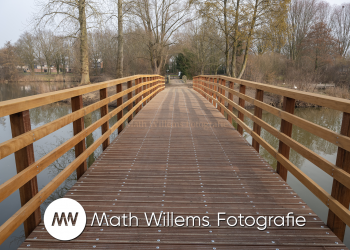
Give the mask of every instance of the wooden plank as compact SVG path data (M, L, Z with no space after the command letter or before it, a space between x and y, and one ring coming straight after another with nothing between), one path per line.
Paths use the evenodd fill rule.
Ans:
M132 88L132 81L128 81L127 84L127 88L129 88L127 89ZM132 99L133 95L132 91L131 93L130 91L128 94L128 100ZM128 107L128 111L132 109L133 107L133 103L131 102ZM128 123L130 123L133 118L133 113L132 115L128 117Z
M240 83L239 91L241 94L245 94L246 88L246 86L241 84ZM239 107L240 105L243 109L245 105L245 100L241 98L239 98ZM241 125L237 124L237 131L241 134L243 135L243 129ZM238 112L238 118L242 121L244 121L244 114L242 112Z
M350 198L350 189L342 184L336 179L334 179L333 182L331 195L340 203L347 208L349 208ZM327 220L327 224L339 239L344 240L344 237L346 228L346 224L331 210L329 210L328 218ZM345 150L339 146L337 156L336 165L348 173L350 173L350 152ZM350 137L350 114L344 112L343 117L341 129L340 133L345 136Z
M100 90L100 100L106 99L108 97L108 93L106 88ZM100 108L101 116L102 117L108 114L108 105L105 105ZM109 128L109 121L106 121L101 127L101 131L103 135ZM102 147L104 151L109 145L110 143L110 139L109 137L103 142Z
M255 99L261 102L263 102L264 92L263 90L256 89L256 92ZM262 110L260 107L256 106L255 105L254 112L254 116L255 116L260 119L262 118ZM253 129L253 130L256 134L260 136L261 132L261 126L254 122ZM259 151L260 146L259 144L254 138L252 141L252 146L258 153Z
M122 92L122 84L118 84L116 88L116 92L118 93ZM122 119L123 115L123 110L121 110L117 115L117 119L118 121ZM117 99L117 105L118 107L122 105L123 101L123 98L121 97ZM122 131L124 127L124 126L123 122L118 128L118 133L119 135Z
M22 112L10 115L10 120L12 135L13 138L27 132L31 131L31 127L29 110L27 110ZM17 173L20 173L33 163L35 162L34 155L33 144L31 144L15 152L15 157L16 167ZM22 186L19 190L21 205L22 207L33 197L38 193L37 177L35 176ZM40 208L37 208L33 213L29 215L27 219L24 222L24 226L25 236L28 237L29 235L41 221L41 215Z
M67 99L95 91L99 91L101 89L111 87L121 83L136 79L140 77L147 76L145 75L136 75L133 76L117 79L100 83L88 85L57 91L36 95L5 101L0 102L0 117L1 117L16 113L34 108L52 103Z
M322 107L326 107L344 112L348 112L350 109L350 100L346 100L346 99L328 96L324 96L324 95L301 91L280 87L278 87L266 84L258 83L250 81L223 76L213 75L209 77L218 77L225 80L230 81L239 82L251 88L258 89L268 92L298 100L304 101L304 102L318 105Z
M284 97L283 104L283 111L293 114L295 109L295 99L293 99L288 97ZM280 131L290 137L291 137L293 124L287 121L282 119L281 123L281 127ZM282 154L286 159L289 159L290 149L290 147L280 140L279 143L279 150L278 152ZM284 167L280 162L277 162L277 171L286 182L287 179L287 171Z
M71 98L72 113L78 110L83 108L83 104L82 95L81 95ZM73 130L74 136L78 134L83 130L84 130L84 117L82 117L73 122ZM75 157L78 158L86 149L85 138L75 145ZM77 180L86 172L87 168L87 164L86 160L81 163L81 165L76 169L77 175Z

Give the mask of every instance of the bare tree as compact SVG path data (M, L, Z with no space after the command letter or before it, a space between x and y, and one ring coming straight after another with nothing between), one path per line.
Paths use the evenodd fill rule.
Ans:
M41 9L40 12L36 15L35 20L36 24L40 24L44 25L53 24L56 28L56 32L62 32L66 36L77 37L78 34L80 42L80 53L81 75L81 84L90 84L89 71L88 41L87 32L88 26L92 26L93 24L101 22L102 15L103 13L100 7L104 5L100 1L86 0L77 0L73 1L69 0L45 0L47 1L36 0Z
M338 52L340 56L344 57L346 56L350 46L350 4L348 3L346 4L341 5L343 6L336 6L332 14L332 19L331 23L333 32L336 39Z
M167 60L169 46L175 43L177 41L172 40L174 32L178 30L186 23L191 21L191 14L190 9L192 5L192 1L162 0L140 0L132 2L132 14L137 17L136 24L139 27L143 29L143 33L140 37L145 44L148 51L152 70L154 74L160 74Z
M122 78L123 76L123 57L124 59L123 52L124 41L123 30L123 0L118 0L117 6L118 12L118 48L117 67L117 72L116 77L118 78Z
M22 62L27 66L28 66L32 75L34 74L35 60L35 39L33 35L27 32L24 32L20 37L18 41L17 41L15 45L17 54L18 54Z

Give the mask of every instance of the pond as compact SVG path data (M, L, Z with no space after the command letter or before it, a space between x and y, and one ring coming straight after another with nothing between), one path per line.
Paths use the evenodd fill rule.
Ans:
M0 101L2 101L46 92L69 88L76 85L78 83L11 83L7 84L0 84ZM292 137L305 146L331 162L335 164L337 152L336 146L305 131L294 126L293 129ZM302 109L296 109L295 114L300 117L337 132L340 131L342 117L342 113L323 108L304 108ZM59 102L30 110L31 125L32 129L36 128L72 112L70 104ZM35 159L37 160L73 136L73 129L72 124L70 124L35 142L34 147ZM290 159L293 163L329 193L331 192L333 178L321 170L313 164L299 155L295 151L291 150ZM328 208L291 174L288 174L287 182L325 223L326 222L328 213ZM75 159L73 148L38 175L38 182L39 190L52 180L55 176L73 160ZM17 191L0 203L0 226L9 218L21 207L20 203L19 192ZM0 160L0 185L16 174L16 169L14 156L13 154ZM52 201L63 196L77 180L74 172L41 206L42 215L48 205ZM22 225L0 246L0 250L15 249L24 241L24 230ZM7 117L0 117L0 143L5 141L11 139L11 128L8 115ZM263 112L263 120L279 130L281 120L273 115ZM261 136L275 148L278 149L278 140L267 132L262 130ZM264 149L260 149L260 153L275 169L277 164L275 159L268 153ZM88 166L103 152L101 146L88 158ZM99 128L90 135L89 145L101 135L101 130ZM97 110L91 114L91 119L93 123L100 118L100 112ZM347 229L344 243L350 248L350 231L348 227ZM117 122L116 116L110 120L110 127ZM251 143L252 139L249 134L244 133L244 137ZM252 128L253 124L248 118L244 121ZM111 142L117 135L116 130L111 137Z

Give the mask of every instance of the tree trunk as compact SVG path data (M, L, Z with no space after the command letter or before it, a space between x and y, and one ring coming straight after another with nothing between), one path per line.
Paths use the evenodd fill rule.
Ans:
M226 70L226 74L227 76L231 76L229 66L229 36L227 20L227 0L224 0L224 23L225 41L225 56Z
M247 62L248 55L250 47L251 41L253 34L255 24L257 16L258 0L256 0L255 3L254 11L251 25L248 36L245 52L243 62L242 67L239 74L237 78L241 78L245 70Z
M79 0L79 13L80 33L80 52L81 72L81 85L89 84L90 83L89 72L89 65L88 50L88 46L86 20L86 13L85 9L86 5L85 0Z
M118 78L122 78L123 76L123 21L122 4L123 4L122 0L118 0L118 49L117 68L117 72L116 77Z
M235 17L234 32L234 41L232 55L231 71L232 77L236 78L236 64L237 56L238 38L238 25L239 19L238 21L239 15L239 8L240 0L237 0L237 4Z

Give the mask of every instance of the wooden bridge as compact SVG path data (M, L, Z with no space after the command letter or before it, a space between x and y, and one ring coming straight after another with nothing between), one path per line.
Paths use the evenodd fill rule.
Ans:
M8 101L0 102L0 117L10 115L13 139L0 144L0 159L14 153L18 174L0 186L0 203L19 188L22 207L0 227L0 245L16 230L24 222L26 240L18 249L225 249L346 249L342 242L346 225L350 225L349 199L350 177L350 101L220 76L199 76L194 79L193 89L179 86L164 88L164 77L153 75L138 75L121 79ZM77 238L68 242L56 240L48 234L41 219L39 206L76 170L78 180L65 196L79 202L85 209L87 216L87 225L84 232ZM224 221L219 228L217 224L218 212L226 212L225 218L232 215L259 216L284 216L291 212L296 216L306 217L305 227L280 227L272 225L265 230L244 226L229 227ZM296 99L344 112L341 133L337 133L293 115ZM292 125L297 126L339 146L337 164L330 163L291 138ZM72 113L33 130L30 126L29 109L67 99L72 99ZM209 226L175 227L164 224L147 227L143 212L173 212L175 216L210 216ZM329 194L289 161L290 147L334 178L332 193ZM287 177L288 170L323 202L330 210L326 226L285 181ZM38 160L34 160L32 143L73 122L74 136L54 150ZM76 159L43 188L38 190L36 175L74 146ZM140 218L139 227L124 227L90 226L94 212L101 213L106 212L107 216L131 212ZM264 91L284 96L284 104L282 110L263 103ZM282 119L280 131L262 120L262 109ZM100 101L86 107L82 106L82 95L96 90L100 91ZM101 119L84 129L83 116L97 109L101 109ZM261 127L280 140L279 149L275 149L260 137ZM258 154L261 145L278 161L277 172ZM86 158L102 144L104 151L91 167L87 169ZM85 137L101 127L103 135L89 147L85 147ZM254 115L244 108L245 100L255 105ZM256 99L245 95L246 88L256 88ZM242 136L243 129L253 137L252 147ZM118 107L109 113L107 104L117 99ZM254 121L254 128L249 128L243 121L244 115ZM118 129L120 135L112 142L108 141L111 133ZM108 97L106 88L116 86L116 94ZM108 122L116 114L119 122L110 127ZM238 104L232 101L234 95L239 97ZM233 119L238 125L237 131L232 125ZM123 91L122 86L126 81L128 88ZM127 96L129 100L123 103L122 96ZM238 117L232 112L233 108L238 110ZM234 89L235 83L239 86L239 92ZM122 113L126 107L128 112ZM123 127L126 120L128 125Z

